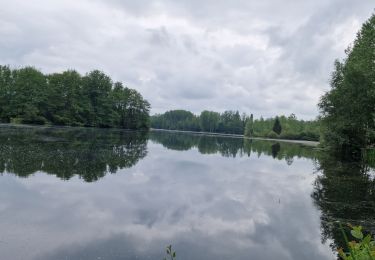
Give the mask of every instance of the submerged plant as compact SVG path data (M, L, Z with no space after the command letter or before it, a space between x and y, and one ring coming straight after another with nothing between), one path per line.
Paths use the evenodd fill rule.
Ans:
M341 247L338 251L340 257L344 260L375 260L375 242L373 237L369 234L365 236L362 232L362 226L354 226L348 225L351 229L351 235L357 240L349 241L347 236L345 233L343 228L341 224L339 224L344 238L350 252L345 252Z

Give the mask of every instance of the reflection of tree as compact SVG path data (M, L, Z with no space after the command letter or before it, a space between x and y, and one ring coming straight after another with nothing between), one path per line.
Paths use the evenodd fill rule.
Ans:
M272 157L275 158L276 158L280 150L280 143L276 143L271 146L272 153Z
M177 133L160 132L152 131L149 136L150 140L151 140L158 143L162 143L165 148L174 150L183 151L192 149L192 147L196 146L196 137L193 135L187 135L183 133L181 133L175 132Z
M319 159L318 164L322 174L318 176L314 184L314 190L312 194L315 204L319 207L322 212L321 214L322 240L324 243L328 238L333 240L332 248L340 247L344 247L345 243L343 237L336 221L343 223L350 223L354 225L362 225L367 231L375 232L375 181L371 173L374 171L364 164L359 162L341 161L334 158L322 155Z
M43 171L47 173L55 175L63 179L69 179L75 175L79 176L88 182L95 181L102 177L107 173L114 173L119 169L130 167L134 165L147 154L147 134L139 132L127 132L120 130L94 129L49 128L26 128L16 127L14 128L3 128L0 132L0 171L13 173L19 176L26 177L38 171Z
M200 136L200 137L197 144L199 152L203 154L213 154L217 153L219 149L219 145L216 140L215 138L211 138L210 136Z
M315 150L304 145L288 143L278 143L274 141L266 141L254 139L233 138L220 136L195 135L187 133L173 133L158 131L154 131L150 133L150 139L157 143L161 143L165 148L176 150L188 150L194 148L198 148L198 151L203 154L213 154L218 153L225 157L248 156L250 157L251 153L255 153L259 156L263 155L272 156L276 159L286 161L288 165L293 164L293 158L295 157L302 158L300 157L315 158Z

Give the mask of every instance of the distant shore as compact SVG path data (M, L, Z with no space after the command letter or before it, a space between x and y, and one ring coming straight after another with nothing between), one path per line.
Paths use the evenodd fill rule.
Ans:
M160 129L150 128L150 131L158 131L180 133L188 133L197 135L214 136L224 137L239 138L250 139L259 140L274 141L281 142L294 143L306 145L311 146L315 146L319 145L319 142L313 141L299 140L279 139L275 139L259 137L247 137L243 135L235 134L226 134L222 133L204 132L192 131L180 130L176 130Z
M280 139L275 139L259 137L247 137L243 135L235 134L227 134L221 133L190 131L180 130L176 130L160 129L150 128L149 131L169 132L174 133L185 133L197 135L213 136L224 137L237 138L250 139L259 140L274 141L281 142L294 143L306 145L311 146L315 146L319 145L319 142L313 141L300 140ZM53 128L64 129L71 128L80 129L78 128L85 129L113 129L125 131L145 131L143 130L136 130L117 128L107 128L87 127L67 126L45 125L22 124L0 123L0 127L2 126L21 127L25 127L48 128Z

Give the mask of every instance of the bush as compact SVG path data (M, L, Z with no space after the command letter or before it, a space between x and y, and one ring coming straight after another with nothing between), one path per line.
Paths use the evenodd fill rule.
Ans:
M267 135L268 138L275 139L279 138L279 135L273 131L270 131Z
M65 125L69 124L69 119L61 116L55 115L54 115L52 120L54 124L59 125Z
M23 118L22 119L21 123L26 124L32 124L43 125L47 123L47 121L44 117L40 116L32 116Z
M16 118L11 118L10 123L15 124L22 124L23 118L19 117L14 117Z
M350 226L352 230L351 231L351 235L357 240L349 242L347 237L340 223L340 228L347 244L350 252L344 252L342 248L338 249L338 253L343 260L375 260L375 242L369 233L366 237L362 232L362 226Z
M28 116L26 117L17 117L11 118L10 123L15 124L32 124L43 125L47 123L47 121L44 117L40 116Z

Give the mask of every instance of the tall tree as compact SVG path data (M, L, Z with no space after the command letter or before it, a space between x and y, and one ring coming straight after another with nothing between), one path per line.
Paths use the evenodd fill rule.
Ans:
M364 23L355 40L352 48L347 48L346 53L347 57L341 62L336 60L334 71L331 78L331 90L322 97L319 105L323 126L323 143L327 146L344 152L351 150L359 151L363 147L375 145L375 61L375 14L370 19Z
M213 132L217 130L220 118L220 114L216 112L208 111L203 111L200 116L200 124L202 131Z
M47 105L47 95L48 91L47 82L45 76L39 71L32 67L26 67L20 69L13 72L14 81L12 86L14 93L10 103L10 108L12 112L12 117L14 122L29 123L43 124L47 121L43 115Z
M1 66L0 64L0 118L1 122L5 122L9 124L12 113L11 106L11 101L14 95L16 94L14 88L13 89L14 83L14 74L12 70L7 66Z
M121 83L113 83L109 76L100 71L92 71L83 77L73 70L46 75L31 67L27 67L13 70L6 66L0 66L0 121L7 123L11 122L18 123L47 124L59 125L109 127L119 127L131 129L147 129L149 125L149 118L150 104L136 90L123 87Z
M254 123L253 114L251 114L249 119L246 121L245 130L245 136L252 137L254 134Z
M282 131L282 127L280 122L279 117L276 117L272 130L279 135L280 135Z

